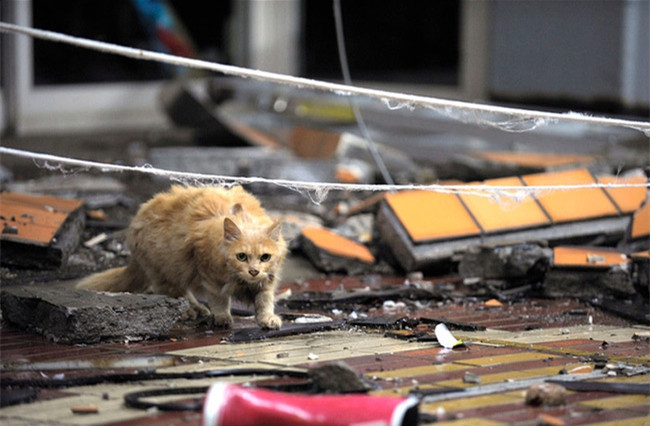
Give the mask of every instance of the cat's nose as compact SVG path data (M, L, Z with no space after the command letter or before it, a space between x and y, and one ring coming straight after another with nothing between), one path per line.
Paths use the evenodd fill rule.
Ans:
M259 271L255 269L249 269L248 273L254 277L258 275L259 273Z

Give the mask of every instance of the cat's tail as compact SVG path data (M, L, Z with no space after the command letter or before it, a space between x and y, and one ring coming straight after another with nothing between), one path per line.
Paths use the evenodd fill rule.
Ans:
M127 266L115 268L111 269L91 275L81 280L75 287L78 288L98 291L117 292L123 292L142 293L146 291L145 278L138 268L133 262Z

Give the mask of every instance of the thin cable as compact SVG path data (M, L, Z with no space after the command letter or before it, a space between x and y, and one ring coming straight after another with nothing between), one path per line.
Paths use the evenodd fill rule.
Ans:
M395 184L378 150L374 141L371 136L357 103L356 99L352 97L347 97L360 130L365 140L367 147L373 158L385 182L390 185ZM335 21L336 35L339 58L344 81L346 85L352 86L352 81L346 51L340 0L334 0L333 5Z
M49 163L65 164L86 169L95 169L105 172L134 172L165 177L182 181L187 180L198 182L215 182L237 184L252 184L259 183L270 184L293 190L322 191L336 190L345 191L363 191L386 192L410 190L423 190L441 193L466 194L487 197L511 198L517 201L523 200L526 194L539 193L546 191L597 188L650 188L650 182L642 183L605 183L583 184L519 186L514 185L497 187L489 185L441 185L437 184L425 185L406 184L402 185L374 184L353 184L298 181L257 177L242 177L183 172L156 168L149 165L141 166L128 166L103 163L33 152L0 146L0 153L44 162L46 168ZM52 167L60 170L60 167Z
M556 113L488 105L406 94L333 83L228 65L128 47L76 37L60 33L0 22L0 32L22 34L45 40L64 43L94 50L142 60L146 60L191 68L207 70L245 78L249 78L301 88L308 88L330 92L343 96L364 96L381 101L388 107L392 109L405 107L409 108L418 107L432 108L453 118L492 126L508 131L512 120L520 120L524 122L532 122L535 127L552 122L571 122L607 126L625 127L641 131L650 137L650 122L591 116L572 112L564 113ZM478 113L504 115L511 118L504 127L502 118L493 120L472 118Z

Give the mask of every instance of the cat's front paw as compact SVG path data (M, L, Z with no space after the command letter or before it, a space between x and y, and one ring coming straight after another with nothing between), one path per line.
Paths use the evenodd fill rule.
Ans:
M195 305L191 305L183 315L182 318L183 320L190 321L200 320L202 319L209 318L211 313L206 307L202 306Z
M228 313L224 313L220 314L214 314L212 318L213 320L213 325L216 327L225 328L229 328L233 325L233 320L232 316Z
M278 329L282 326L282 321L280 317L276 315L272 314L266 314L258 317L257 322L260 327L268 329Z

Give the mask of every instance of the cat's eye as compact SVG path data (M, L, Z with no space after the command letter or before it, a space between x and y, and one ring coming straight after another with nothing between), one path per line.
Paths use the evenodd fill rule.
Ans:
M239 261L243 262L247 260L247 255L245 253L241 252L236 254L236 259Z
M266 253L260 257L260 260L263 262L267 262L271 259L271 255Z

